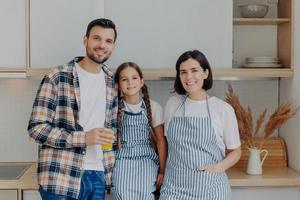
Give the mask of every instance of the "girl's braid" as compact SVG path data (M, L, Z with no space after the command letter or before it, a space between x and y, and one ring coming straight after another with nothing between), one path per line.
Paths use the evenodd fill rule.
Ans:
M142 88L141 88L143 96L144 101L146 106L147 116L149 129L151 137L152 142L155 147L156 145L156 137L153 130L152 121L152 111L151 106L150 99L147 86L146 85L145 83Z

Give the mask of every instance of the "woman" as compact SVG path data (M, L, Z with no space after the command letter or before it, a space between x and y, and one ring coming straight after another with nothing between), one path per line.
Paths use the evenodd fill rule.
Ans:
M112 200L154 200L154 196L153 192L161 185L164 175L165 165L167 152L166 151L166 142L163 131L163 114L161 106L157 103L149 98L148 90L145 84L141 70L136 64L131 62L121 64L116 72L115 77L121 95L118 116L118 150L116 156L116 163L113 172L113 177Z
M184 52L177 61L176 66L176 76L174 88L177 95L171 97L167 103L165 113L165 134L167 138L168 146L168 155L165 178L162 187L160 200L231 200L231 191L229 182L227 177L225 171L236 163L239 159L241 155L240 141L239 136L237 122L233 108L228 104L220 99L215 97L209 97L207 92L212 86L213 81L211 68L204 54L197 50ZM225 148L227 153L225 156Z

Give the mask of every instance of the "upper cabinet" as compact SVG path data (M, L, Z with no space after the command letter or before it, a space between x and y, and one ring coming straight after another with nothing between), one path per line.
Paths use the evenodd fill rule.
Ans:
M0 10L0 21L3 27L0 34L0 51L2 58L0 62L0 72L6 69L13 70L28 70L28 75L43 74L49 68L65 63L77 56L86 54L83 42L87 24L93 19L101 17L111 18L116 24L118 32L115 51L107 64L113 68L126 61L134 61L144 69L146 79L161 79L175 76L175 63L180 54L187 50L198 49L204 52L207 56L213 69L214 77L226 78L289 77L293 76L293 48L294 0L197 0L184 1L180 0L154 0L150 1L130 0L125 1L113 0L91 0L87 1L77 0L2 0ZM265 18L242 18L238 7L244 4L267 4L270 8ZM278 59L282 67L273 67L261 65L246 65L246 58L253 57L274 57Z
M48 0L44 1L38 0L30 0L30 63L31 69L44 68L50 68L67 62L71 60L76 56L81 56L85 54L85 48L83 44L83 37L84 37L87 25L92 19L103 17L104 13L103 6L104 0L90 0L86 1L80 0Z
M113 66L117 65L123 60L132 60L138 62L144 69L146 78L151 79L167 78L175 76L174 64L177 58L184 50L191 49L199 49L205 52L213 68L214 77L219 78L268 78L289 77L293 76L293 0L244 0L222 1L192 1L188 3L180 1L172 1L163 3L152 1L142 5L139 0L131 0L120 5L116 0L105 1L105 16L113 19L119 25L120 33L120 38L114 58L110 60ZM242 18L238 6L248 4L264 4L268 5L268 12L264 18ZM276 60L269 64L265 60L261 63L247 63L247 58L267 59L272 57ZM229 17L229 10L233 18ZM232 32L227 30L232 28ZM127 14L130 11L131 15ZM228 20L231 20L229 25Z
M250 76L257 77L258 71L260 77L290 77L293 73L293 25L294 21L293 16L293 0L263 0L265 1L257 0L233 0L233 11L233 67L232 71L239 72L240 76ZM239 6L250 4L263 4L268 5L269 10L264 18L243 18L240 13ZM267 62L266 59L270 59L270 57L278 58L278 63L274 61ZM253 60L265 59L261 62L253 62ZM265 57L263 58L256 58L258 57Z
M173 76L176 61L183 52L193 49L198 49L206 54L213 68L224 69L230 69L232 64L232 0L200 0L191 0L187 1L177 0L153 0L149 1L133 0L122 1L118 0L105 0L105 17L112 19L116 24L118 31L117 45L112 57L108 62L108 65L115 68L123 62L128 61L132 61L138 64L144 69L151 69L158 72L167 71L171 72L165 76Z
M0 71L12 71L16 70L17 71L21 70L26 71L26 30L25 23L26 19L25 6L25 0L19 1L21 0L2 0L0 8L0 22L1 26L0 37L0 53L1 57L0 62Z

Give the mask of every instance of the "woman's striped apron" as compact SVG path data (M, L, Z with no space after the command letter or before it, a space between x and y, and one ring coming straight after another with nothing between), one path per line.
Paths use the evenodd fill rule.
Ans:
M154 200L154 196L152 192L156 189L155 183L158 170L158 157L151 143L149 128L144 104L142 102L142 111L138 113L131 113L123 110L122 119L121 138L122 148L116 153L116 163L113 171L113 175L112 179L113 183L112 192L112 200Z
M225 172L220 173L216 173L204 171L200 171L198 167L205 165L211 165L219 162L225 158L218 146L217 142L216 135L212 126L210 112L207 99L208 117L185 117L185 99L182 104L178 107L171 120L167 129L168 153L168 158L167 162L166 173L162 187L160 200L231 200L231 191L229 182ZM180 109L183 110L183 116L177 116L175 115Z

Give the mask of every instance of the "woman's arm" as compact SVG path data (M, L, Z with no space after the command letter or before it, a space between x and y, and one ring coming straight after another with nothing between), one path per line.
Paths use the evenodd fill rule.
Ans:
M238 162L241 156L241 147L237 147L239 148L231 149L227 149L227 154L225 158L225 159L218 163L213 165L208 165L200 167L200 171L201 170L212 172L223 172L230 168L231 167Z
M159 169L157 177L156 184L159 188L160 187L162 183L165 171L166 162L167 156L167 143L164 134L164 128L162 124L159 125L155 127L154 128L154 132L157 140L156 144L158 152L159 162Z

